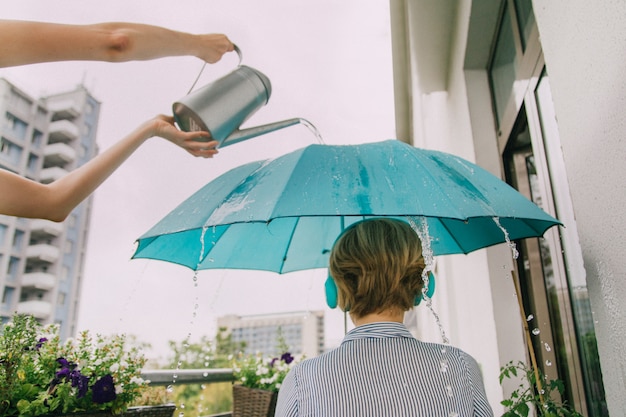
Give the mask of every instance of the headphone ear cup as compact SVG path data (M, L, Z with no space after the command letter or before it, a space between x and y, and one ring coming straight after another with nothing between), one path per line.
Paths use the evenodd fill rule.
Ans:
M325 287L326 303L332 309L337 308L338 290L336 284L333 279L329 274L325 283Z
M435 290L435 277L433 273L429 271L428 274L428 286L426 290L426 296L431 299L434 294ZM423 291L421 291L416 297L414 301L414 306L418 306L421 302L423 299Z

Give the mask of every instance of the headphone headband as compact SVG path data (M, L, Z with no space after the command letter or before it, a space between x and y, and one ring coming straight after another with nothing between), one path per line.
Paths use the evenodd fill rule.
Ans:
M324 285L325 287L326 301L328 306L332 309L336 308L338 303L338 291L337 286L334 280L329 273ZM431 299L434 294L435 290L435 276L430 270L428 273L428 285L426 291L426 297ZM418 306L424 298L424 291L422 290L416 297L414 301L414 306Z

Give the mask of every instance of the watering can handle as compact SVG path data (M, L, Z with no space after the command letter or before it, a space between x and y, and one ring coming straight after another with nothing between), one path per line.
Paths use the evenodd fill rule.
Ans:
M234 50L237 54L239 58L239 61L237 66L241 66L241 64L243 60L243 55L239 47L235 44L233 44L234 48Z
M187 95L190 94L192 90L193 90L201 76L205 67L206 67L206 62L204 62L196 78L187 93ZM234 51L237 53L239 60L237 67L241 66L242 61L243 59L243 55L239 47L235 44L233 44L234 48Z

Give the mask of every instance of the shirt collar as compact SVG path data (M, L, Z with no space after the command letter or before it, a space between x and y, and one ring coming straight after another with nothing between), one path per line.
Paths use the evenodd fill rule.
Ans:
M368 339L377 338L375 339L398 337L413 338L413 335L408 330L404 324L395 322L377 322L358 326L347 333L343 340L342 344L349 341L361 339Z

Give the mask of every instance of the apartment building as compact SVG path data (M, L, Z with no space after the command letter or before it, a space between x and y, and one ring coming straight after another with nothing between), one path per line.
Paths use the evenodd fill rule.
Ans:
M0 291L2 295L0 306L0 320L6 323L15 312L33 315L43 323L59 323L61 337L66 338L74 334L77 318L90 216L92 204L89 198L77 207L63 223L57 223L40 219L26 219L0 215ZM5 79L0 79L0 167L39 182L50 183L87 162L97 154L96 135L101 105L82 85L73 90L36 99Z
M324 352L324 311L304 311L287 313L243 316L231 315L218 317L218 328L226 328L228 333L232 335L233 342L246 342L245 353L253 353L260 352L267 356L278 355L285 352L279 352L279 344L281 337L292 355L297 356L315 357Z

